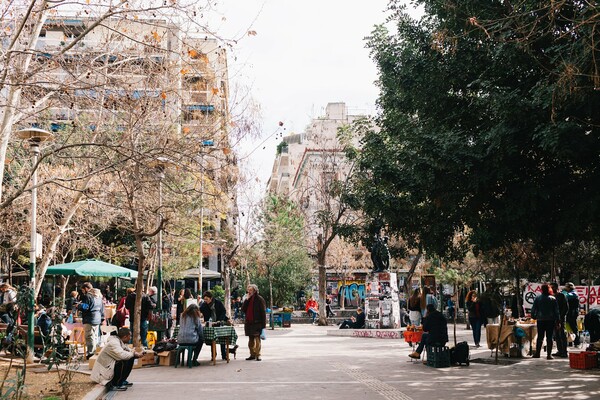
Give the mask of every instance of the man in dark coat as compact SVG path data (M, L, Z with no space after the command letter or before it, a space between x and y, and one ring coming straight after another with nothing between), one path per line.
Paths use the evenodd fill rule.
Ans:
M203 295L203 302L200 306L200 312L202 313L205 323L210 321L213 323L217 323L224 324L228 320L225 307L220 300L216 299L211 291L205 291ZM220 344L221 350L221 355L223 360L226 360L226 347L225 343Z
M559 320L554 329L554 338L557 344L557 353L554 353L553 356L565 358L568 357L566 331L565 332L566 315L568 311L568 305L567 300L565 294L560 291L559 290L558 284L554 282L551 285L552 290L557 301L559 312Z
M578 331L577 322L577 318L579 314L579 306L580 306L578 293L576 293L574 283L569 282L564 285L564 290L568 305L569 308L566 317L566 321L569 325L571 329L573 334L575 335L574 346L578 346L580 343L580 339Z
M589 332L590 336L590 342L594 343L600 340L600 309L594 308L587 313L584 319L584 325L585 329Z
M409 354L409 357L419 359L425 345L435 345L444 346L448 341L448 336L447 321L443 314L436 309L433 304L427 304L427 316L423 322L423 334L420 342L415 352Z
M140 324L140 338L142 346L146 348L148 347L147 339L148 329L148 316L151 310L156 308L156 303L152 302L151 297L146 294L143 294L141 303ZM134 322L135 308L136 292L134 291L127 296L125 303L125 305L129 312L130 326L131 332L133 332Z
M250 352L250 356L245 360L252 360L261 361L261 340L260 338L261 332L266 326L266 305L265 301L258 293L258 288L254 283L247 286L247 295L242 305L242 310L245 314L245 323L244 325L245 335L249 337L248 345Z

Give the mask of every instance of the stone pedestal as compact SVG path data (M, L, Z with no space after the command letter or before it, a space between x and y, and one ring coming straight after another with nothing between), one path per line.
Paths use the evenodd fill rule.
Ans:
M368 329L397 329L401 327L400 316L399 294L396 273L384 272L374 272L367 277L366 284L365 307L366 320L365 327Z

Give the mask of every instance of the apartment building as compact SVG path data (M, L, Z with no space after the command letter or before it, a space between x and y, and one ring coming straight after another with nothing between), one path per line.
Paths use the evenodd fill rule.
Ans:
M226 49L217 40L204 33L189 34L176 24L150 15L131 18L107 19L90 31L86 32L97 21L93 18L53 15L45 20L35 47L34 64L31 69L35 71L34 84L25 86L20 106L21 115L19 126L37 125L58 133L70 126L83 126L93 132L108 124L117 132L129 129L140 129L180 145L181 150L172 154L182 163L197 163L196 179L200 188L213 191L204 201L204 224L207 238L218 243L219 231L232 223L236 200L232 190L237 180L238 172L235 157L231 152L228 134L229 118L228 101L229 87ZM221 269L221 250L218 244L204 248L211 249L204 262L204 267L217 271Z

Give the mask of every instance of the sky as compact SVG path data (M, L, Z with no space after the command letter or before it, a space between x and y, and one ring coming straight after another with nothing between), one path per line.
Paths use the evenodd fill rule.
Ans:
M261 109L262 137L251 142L245 141L236 149L242 161L248 159L250 171L255 171L263 191L272 168L277 143L281 140L279 134L301 133L312 119L323 115L328 102L345 102L351 114L374 114L378 90L374 83L377 78L377 70L365 46L365 36L369 35L375 25L385 22L387 0L306 0L302 1L280 0L220 0L218 9L223 17L216 26L220 34L228 38L240 38L230 53L229 68L230 84L232 88L242 85ZM279 127L280 120L284 125Z

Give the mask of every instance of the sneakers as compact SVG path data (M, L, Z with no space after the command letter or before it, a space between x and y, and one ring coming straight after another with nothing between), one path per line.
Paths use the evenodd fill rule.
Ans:
M415 351L415 352L410 353L408 356L411 358L416 359L420 359L420 353L419 353Z
M125 391L127 390L127 386L115 386L109 383L107 386L106 385L108 391Z
M129 382L125 380L125 382L124 380L120 386L130 387L134 385L133 384L132 382Z

